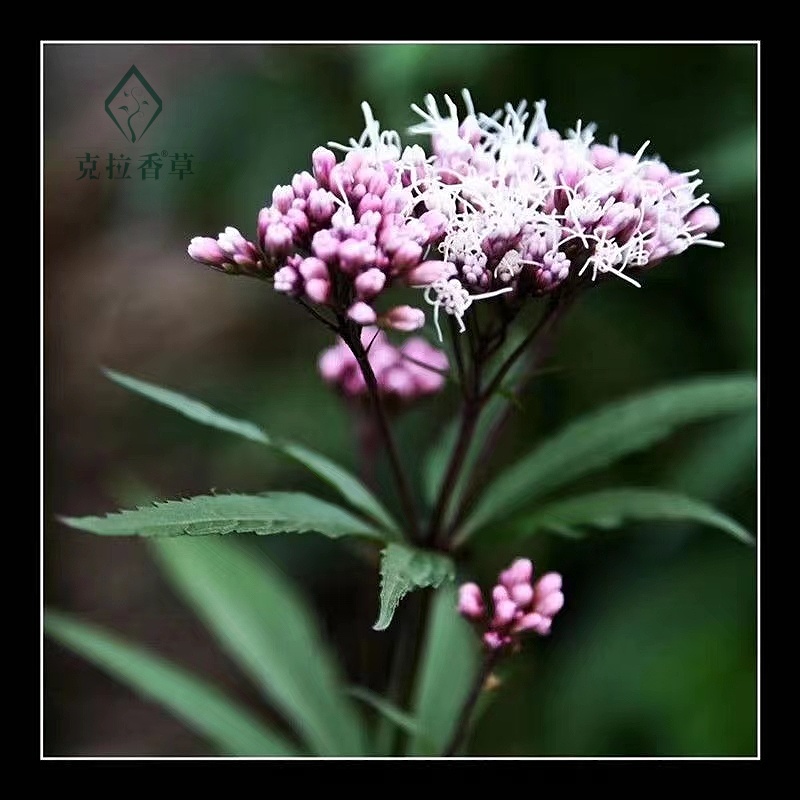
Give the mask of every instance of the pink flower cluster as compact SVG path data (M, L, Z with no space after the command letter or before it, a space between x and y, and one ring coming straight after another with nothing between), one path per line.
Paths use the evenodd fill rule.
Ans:
M411 337L398 348L390 343L384 333L373 327L362 330L362 342L368 350L368 359L377 379L380 393L386 398L404 404L438 392L445 386L445 374L449 367L447 354L419 337ZM350 349L343 341L339 340L337 344L322 353L319 360L319 370L324 380L339 389L346 397L359 398L368 396L367 387L358 364Z
M274 188L271 204L259 211L256 244L230 226L216 238L195 237L189 246L190 257L226 272L273 278L275 290L333 310L336 319L409 331L424 325L424 312L407 305L384 310L383 294L397 284L423 289L441 339L440 311L454 317L463 333L464 317L473 302L503 295L506 301L548 293L583 280L615 275L638 287L635 275L696 244L723 246L707 237L720 223L707 194L694 194L701 184L696 171L676 172L657 158L644 156L648 141L634 155L620 151L615 136L608 146L594 142L594 124L577 126L563 136L547 124L544 101L537 102L532 117L524 101L489 115L475 112L470 95L465 91L466 116L460 121L457 106L445 95L446 115L441 113L432 95L425 98L425 108L411 106L422 119L409 132L431 136L431 157L419 146L402 148L396 131L381 131L368 104L364 103L365 130L347 145L329 144L347 152L341 162L330 149L319 147L311 154L312 171L296 173L289 184Z
M295 174L290 184L277 186L272 193L272 203L258 212L258 245L247 242L231 227L217 239L196 236L189 248L190 257L229 272L254 273L261 269L274 276L274 289L316 304L329 306L361 325L377 324L406 332L424 326L424 312L409 306L398 306L380 314L374 307L380 296L396 281L409 285L427 284L444 270L441 261L425 264L425 253L444 236L446 219L438 210L416 214L413 182L414 158L425 164L424 153L409 148L402 158L396 132L380 132L367 104L363 104L367 127L360 141L353 142L341 163L330 149L319 147L312 152L312 173L305 171ZM235 231L239 248L254 257L245 263L237 254L230 258L227 231Z
M468 113L460 123L455 104L446 96L448 115L441 115L432 95L426 96L426 108L412 107L424 119L410 131L430 135L434 156L430 166L437 178L421 193L427 207L441 209L448 218L447 232L440 246L444 259L454 265L456 278L473 297L507 287L519 294L543 294L587 273L593 279L610 272L639 287L639 283L626 272L649 268L695 244L722 245L708 240L706 235L718 227L719 217L705 194L695 197L697 170L678 174L656 158L642 158L649 141L633 155L619 151L615 137L610 145L594 144L594 124L582 127L580 122L563 137L547 125L544 101L538 102L531 120L524 101L515 108L509 105L491 116L475 113L469 93L463 93ZM452 287L441 282L445 303L452 298Z
M488 649L495 650L516 646L522 633L530 630L545 636L550 632L553 618L564 605L561 574L553 572L545 574L533 585L533 564L529 559L519 558L514 561L509 568L500 573L498 583L492 590L494 613L489 617L480 588L474 583L463 584L459 590L458 610L466 618L481 627L483 640Z

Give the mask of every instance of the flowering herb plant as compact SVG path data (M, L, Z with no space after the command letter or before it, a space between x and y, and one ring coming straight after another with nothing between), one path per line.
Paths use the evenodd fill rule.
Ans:
M369 449L385 454L391 469L395 496L384 497L328 457L167 389L109 370L111 380L192 419L267 446L305 466L342 496L340 505L296 492L203 495L97 517L64 518L66 524L97 534L150 536L156 556L226 650L235 657L287 723L287 733L273 729L198 678L113 636L59 612L48 612L47 633L172 710L225 753L241 755L452 755L463 752L479 700L499 665L535 638L559 632L558 614L569 599L569 578L551 570L538 577L524 551L526 539L543 530L574 536L588 526L610 527L634 520L687 520L714 526L747 543L752 537L738 523L696 499L652 488L619 488L562 496L557 490L663 438L681 425L753 407L756 386L749 376L711 377L659 388L599 410L534 444L525 456L506 468L492 463L493 447L513 412L514 402L551 353L557 331L585 293L611 279L642 291L649 271L694 245L723 246L709 237L721 222L695 171L676 172L641 146L632 154L594 140L595 126L578 124L563 136L548 126L543 100L530 113L525 102L488 114L478 113L465 90L463 115L447 95L442 108L428 95L410 134L428 137L429 150L382 129L364 102L365 129L358 139L313 150L310 168L273 190L270 204L259 211L252 241L230 226L215 238L198 236L187 247L191 258L228 275L256 278L299 305L332 335L331 346L319 356L319 374L353 410ZM360 687L346 689L302 601L269 564L246 553L232 534L305 533L360 539L367 555L380 551L377 631L389 629L399 604L410 591L436 589L411 632L411 648L397 639L395 665L385 696ZM392 419L428 396L448 390L457 404L453 421L422 464L404 464L394 438ZM486 593L472 580L467 542L494 540L516 541L521 553ZM423 470L424 497L415 496L408 469ZM449 665L457 661L463 678L450 680ZM402 291L416 299L401 304L392 298ZM370 726L355 700L370 707Z

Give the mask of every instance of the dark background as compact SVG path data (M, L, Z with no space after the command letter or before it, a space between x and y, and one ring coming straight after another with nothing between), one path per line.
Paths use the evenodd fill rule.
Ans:
M143 500L219 491L303 488L324 494L316 480L262 448L199 426L124 392L100 375L101 364L186 392L355 466L350 417L316 377L316 356L331 341L295 307L260 282L221 275L190 262L184 251L191 235L214 235L229 224L254 237L256 215L275 186L308 167L314 146L358 135L363 127L359 104L367 98L382 125L402 131L416 120L408 105L468 86L479 109L490 112L508 100L547 98L549 123L562 131L578 118L599 123L598 140L617 132L622 148L634 153L644 140L676 170L698 168L721 214L724 251L698 247L650 272L639 292L620 280L592 293L567 321L552 362L558 369L540 378L502 445L510 457L576 415L609 400L692 375L755 371L757 326L756 211L756 49L754 45L152 45L45 45L45 603L110 627L175 659L257 706L259 698L164 582L140 540L98 538L65 528L53 516L95 514ZM636 525L575 542L542 535L525 550L543 568L564 573L568 600L551 637L525 649L478 727L471 750L478 755L749 755L756 751L756 552L712 530L676 525ZM205 755L210 749L174 719L55 645L45 643L45 753L49 755ZM679 489L715 504L755 532L756 520L756 420L754 413L687 429L651 451L583 481L584 486L655 485ZM312 536L257 541L316 603L325 630L353 681L379 686L389 634L373 632L378 575L334 543ZM163 111L139 143L128 144L104 111L104 100L133 63L163 100ZM401 448L411 464L448 418L447 397L430 400L399 421ZM193 175L170 176L168 157L158 180L142 180L135 166L141 155L163 151L193 154ZM476 553L477 576L488 582L515 553L489 546ZM109 180L103 168L109 152L132 156L131 180ZM80 157L98 154L100 180L78 180Z

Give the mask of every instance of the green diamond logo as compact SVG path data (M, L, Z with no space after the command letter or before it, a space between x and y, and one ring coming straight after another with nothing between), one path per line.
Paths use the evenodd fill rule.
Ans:
M118 128L131 143L138 141L145 133L162 110L162 101L139 71L134 64L105 101L105 109Z

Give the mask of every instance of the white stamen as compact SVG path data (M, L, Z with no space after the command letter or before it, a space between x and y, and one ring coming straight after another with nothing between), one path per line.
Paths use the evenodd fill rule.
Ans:
M506 287L490 292L471 295L457 278L442 278L427 286L414 287L424 289L424 300L434 307L434 322L439 340L444 341L439 321L439 309L443 307L445 312L455 317L459 325L459 330L462 334L466 329L463 319L464 315L474 301L494 297L512 291L514 287Z

